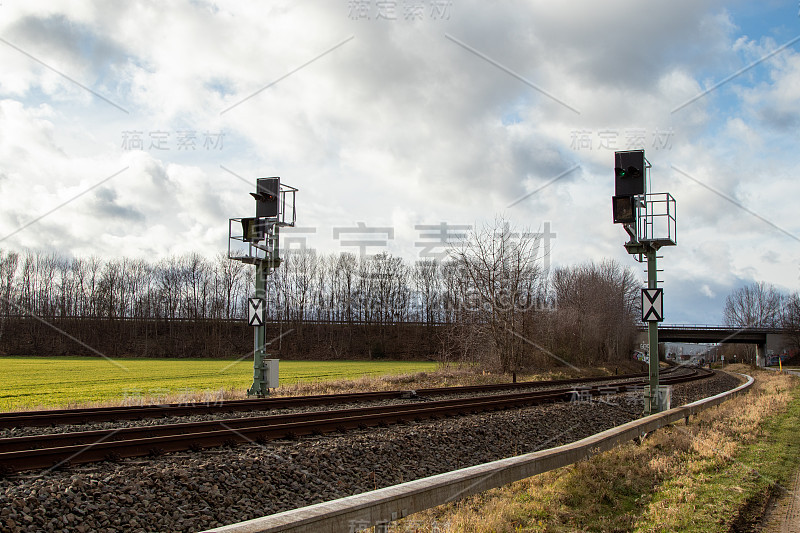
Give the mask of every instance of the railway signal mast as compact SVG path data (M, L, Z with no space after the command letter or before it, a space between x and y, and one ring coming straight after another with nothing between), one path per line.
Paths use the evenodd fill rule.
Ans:
M658 413L669 405L669 392L659 388L658 331L658 322L663 320L663 289L658 287L657 253L661 247L677 245L676 232L676 201L669 193L648 193L647 171L652 167L645 157L644 150L615 152L615 194L612 198L613 222L622 225L630 239L624 246L629 254L641 263L647 262L648 285L642 291L642 320L648 324L649 351L649 385L644 392L644 415Z
M298 189L281 183L279 177L257 178L256 192L251 194L256 201L255 217L233 218L229 220L228 258L255 266L255 296L248 299L248 324L254 327L254 373L253 384L247 392L248 396L264 397L269 394L269 389L278 387L278 359L270 357L266 350L266 309L272 306L266 290L266 277L282 263L279 253L279 227L294 226L296 219L295 197Z

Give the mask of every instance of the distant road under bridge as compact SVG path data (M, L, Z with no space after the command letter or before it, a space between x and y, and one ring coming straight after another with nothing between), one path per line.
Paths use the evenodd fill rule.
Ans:
M727 326L701 325L673 325L665 324L659 326L658 332L659 342L678 342L720 344L724 343L753 344L757 346L758 365L763 367L768 352L780 353L786 348L790 347L789 331L781 328L771 328L757 327L739 328ZM640 326L639 330L646 336L647 326Z

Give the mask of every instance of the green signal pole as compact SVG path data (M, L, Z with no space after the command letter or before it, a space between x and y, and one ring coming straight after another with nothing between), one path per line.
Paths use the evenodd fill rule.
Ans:
M646 402L644 415L649 415L659 412L658 394L659 380L658 328L658 322L651 319L648 323L649 353L649 402ZM657 289L657 251L654 246L649 246L646 251L648 276L648 289Z
M268 391L265 380L265 375L264 361L266 357L265 350L265 325L254 327L254 372L253 383L251 387L247 392L248 396L257 396L261 397L266 396ZM257 298L265 299L266 276L268 273L268 268L264 262L256 262L255 283L255 294Z
M248 396L266 397L269 393L269 383L268 374L270 370L268 361L270 356L266 352L266 324L254 327L254 371L253 384L247 392ZM273 234L271 238L272 250L269 256L260 261L256 262L255 285L255 296L266 301L266 279L269 274L280 265L278 227L277 223L273 228Z

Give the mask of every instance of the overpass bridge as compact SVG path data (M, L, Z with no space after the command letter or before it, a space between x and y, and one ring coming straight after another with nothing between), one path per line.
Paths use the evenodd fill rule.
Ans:
M758 366L764 366L768 352L779 353L791 346L790 331L783 328L761 327L740 327L708 325L661 324L658 329L659 342L676 342L717 344L732 343L757 345L757 362ZM647 325L639 326L639 330L646 338L647 330Z

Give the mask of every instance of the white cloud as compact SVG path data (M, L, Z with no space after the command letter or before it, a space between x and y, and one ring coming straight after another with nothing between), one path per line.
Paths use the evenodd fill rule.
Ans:
M251 214L253 179L274 174L298 188L298 224L319 228L312 241L324 251L341 249L331 229L357 223L396 227L391 251L411 259L418 253L416 224L474 224L503 212L521 226L537 227L549 220L558 235L552 261L562 264L612 257L635 266L622 247L626 234L610 222L613 149L627 149L633 132L639 131L652 164L653 189L672 192L678 200L679 247L664 250L668 277L706 280L700 293L711 299L742 278L767 274L787 287L797 285L789 253L767 259L766 251L796 244L785 235L695 182L702 182L791 233L800 233L789 199L797 196L795 150L769 151L792 144L786 137L797 115L798 59L790 49L674 112L680 106L766 52L775 41L744 35L728 5L719 1L654 3L615 2L521 3L452 2L447 20L434 20L427 8L420 21L407 20L399 2L396 20L367 20L351 20L348 2L174 2L80 3L31 7L24 3L4 4L0 32L10 42L74 80L61 76L10 46L0 43L0 116L0 233L4 234L127 166L123 173L0 245L62 248L76 254L159 256L194 249L210 255L226 248L227 218ZM224 134L224 147L212 149L203 146L204 134ZM508 206L578 164L580 168L513 206ZM144 150L126 150L125 137L139 131ZM168 150L150 147L153 132L168 134ZM195 132L194 149L179 146L180 132ZM579 134L591 138L591 149L575 146ZM614 136L616 145L600 147L601 134ZM668 135L669 146L658 146L658 135ZM689 173L695 180L681 176L672 165Z
M715 294L708 284L703 284L701 287L701 293L709 298L714 298Z

